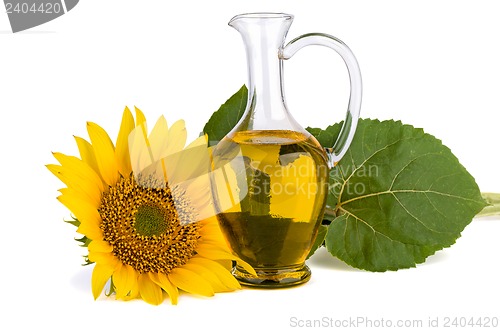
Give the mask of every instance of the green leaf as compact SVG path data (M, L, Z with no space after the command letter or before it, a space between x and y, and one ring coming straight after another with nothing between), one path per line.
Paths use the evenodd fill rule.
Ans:
M474 179L441 141L419 129L398 122L363 119L359 121L357 132L349 150L340 162L330 171L330 189L327 202L330 212L338 216L329 225L325 241L328 251L351 266L372 271L382 271L413 267L437 251L454 244L463 229L486 204ZM309 129L324 146L332 147L341 127L340 123L323 130Z
M316 250L324 244L324 242L327 232L327 226L321 225L320 226L318 230L318 234L312 247L306 259L309 259L316 251Z
M220 107L218 111L214 112L209 120L203 128L203 133L208 134L209 145L212 146L216 145L223 137L233 129L240 119L244 112L246 107L248 92L246 87L244 84L237 93L232 96Z

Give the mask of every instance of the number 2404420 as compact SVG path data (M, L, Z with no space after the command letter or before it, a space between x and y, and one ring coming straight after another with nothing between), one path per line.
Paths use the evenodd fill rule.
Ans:
M477 318L457 317L445 317L443 323L444 321L443 327L450 328L478 327L479 328L497 328L499 325L499 319L496 317L482 317Z
M60 3L35 3L31 4L27 3L11 3L7 2L5 5L7 14L17 13L20 14L57 14L63 11L63 9Z

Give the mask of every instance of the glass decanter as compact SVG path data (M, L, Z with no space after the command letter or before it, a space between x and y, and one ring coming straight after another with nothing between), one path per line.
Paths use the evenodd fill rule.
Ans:
M303 283L309 280L311 273L305 262L315 239L324 214L329 180L329 170L342 158L350 144L354 135L360 110L362 89L360 72L356 59L348 47L341 41L327 34L313 33L300 36L291 41L285 46L285 38L293 19L292 15L280 13L254 13L235 16L228 24L241 34L246 50L248 69L248 100L246 110L238 124L218 143L213 152L212 167L215 174L212 189L219 225L230 247L235 254L254 268L256 275L238 264L233 268L233 274L243 285L268 288L289 286ZM334 146L326 149L291 116L286 103L283 83L284 61L289 59L300 49L309 45L320 45L328 47L339 53L347 65L351 86L347 116L340 134Z

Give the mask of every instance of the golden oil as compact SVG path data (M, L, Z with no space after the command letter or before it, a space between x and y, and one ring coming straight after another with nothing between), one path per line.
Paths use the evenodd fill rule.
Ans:
M238 267L232 271L242 284L274 287L292 285L304 282L310 277L310 272L304 263L314 241L324 212L328 183L328 171L326 154L315 138L308 134L285 130L263 130L238 132L223 139L217 146L213 155L213 167L216 174L212 187L217 209L220 227L229 245L235 254L254 267L257 273L257 278Z

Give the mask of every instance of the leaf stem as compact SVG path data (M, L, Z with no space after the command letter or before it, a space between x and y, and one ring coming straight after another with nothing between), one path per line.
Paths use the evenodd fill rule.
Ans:
M336 210L332 209L327 206L325 209L325 215L334 216L332 217L337 217L337 215Z
M476 217L498 216L500 216L500 193L487 193L481 192L483 199L489 204L483 210L476 215Z

